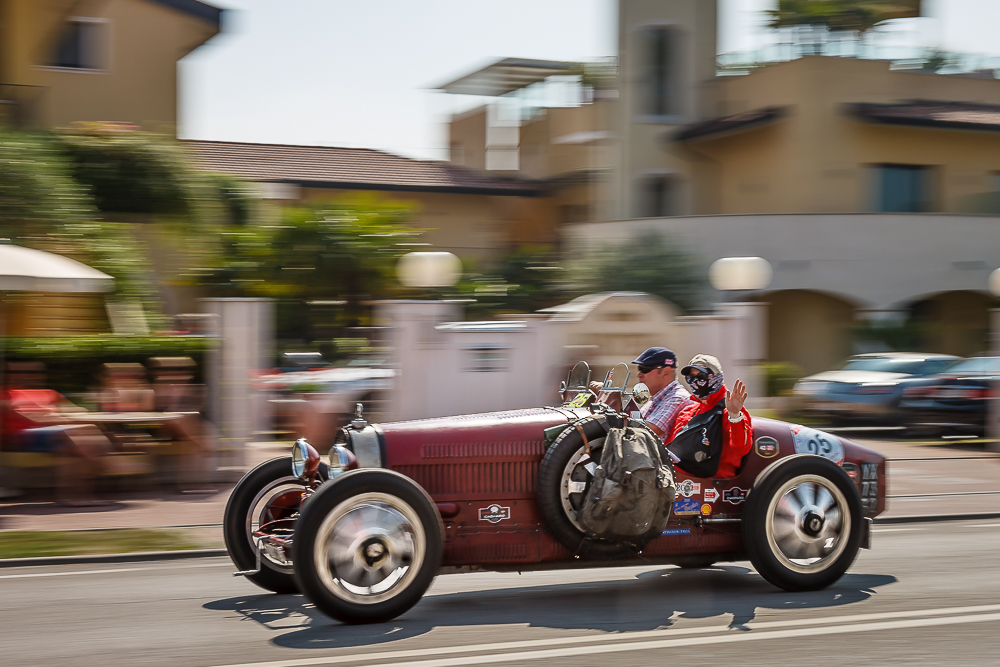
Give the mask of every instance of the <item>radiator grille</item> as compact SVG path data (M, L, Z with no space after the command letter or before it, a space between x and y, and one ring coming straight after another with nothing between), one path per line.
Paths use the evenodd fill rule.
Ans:
M422 449L422 458L447 458L451 457L474 458L500 458L536 456L540 458L545 452L544 441L524 441L522 442L481 442L461 443L425 444Z
M431 495L453 494L473 494L477 496L485 494L510 493L534 493L539 465L539 461L500 461L477 463L448 463L424 465L408 465L394 466L393 469L414 480Z

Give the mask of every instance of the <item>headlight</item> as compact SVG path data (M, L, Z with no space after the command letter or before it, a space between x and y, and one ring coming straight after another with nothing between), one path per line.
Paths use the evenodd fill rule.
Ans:
M329 475L331 479L335 478L345 472L358 468L358 462L353 453L341 444L336 444L330 449L329 462Z
M294 443L292 451L292 471L294 476L300 479L315 472L319 464L320 458L318 453L304 438L300 438Z

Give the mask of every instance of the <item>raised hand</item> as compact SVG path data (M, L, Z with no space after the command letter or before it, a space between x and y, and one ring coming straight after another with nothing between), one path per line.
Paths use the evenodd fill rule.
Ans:
M726 409L730 415L735 415L741 411L748 395L745 383L741 379L737 379L734 384L732 390L726 392Z

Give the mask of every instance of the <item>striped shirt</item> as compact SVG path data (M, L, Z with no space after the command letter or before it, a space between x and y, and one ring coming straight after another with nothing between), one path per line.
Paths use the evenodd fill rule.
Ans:
M640 414L645 421L656 426L664 435L661 439L671 433L675 420L681 409L691 402L690 393L676 382L672 381L652 397L650 401L640 408Z

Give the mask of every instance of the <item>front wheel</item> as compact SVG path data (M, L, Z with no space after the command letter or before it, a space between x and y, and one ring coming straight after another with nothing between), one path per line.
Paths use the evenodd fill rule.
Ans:
M762 473L749 495L743 517L743 531L744 543L752 563L760 575L772 584L789 591L817 590L827 587L839 579L854 561L860 548L863 532L863 521L859 494L849 476L833 462L814 455L796 455L778 461Z
M428 494L412 480L396 472L378 469L364 469L349 472L322 486L306 503L296 526L293 544L295 556L295 577L300 589L319 610L344 623L372 623L390 620L404 613L417 603L429 587L439 568L443 551L444 529L440 514Z

